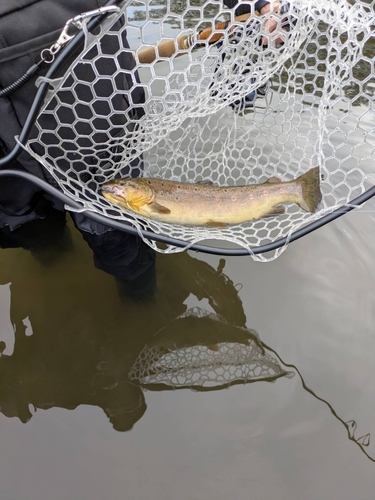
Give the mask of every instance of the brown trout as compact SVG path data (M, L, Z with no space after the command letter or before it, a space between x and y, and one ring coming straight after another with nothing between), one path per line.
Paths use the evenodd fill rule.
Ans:
M204 183L185 183L154 178L128 178L111 180L101 186L102 193L107 200L115 204L157 221L185 225L223 227L229 225L238 224L266 217L279 215L285 212L284 203L295 203L304 211L315 212L322 198L320 187L320 178L319 167L314 167L299 177L291 181L283 182L276 177L272 177L262 184L241 186L227 186L221 187Z

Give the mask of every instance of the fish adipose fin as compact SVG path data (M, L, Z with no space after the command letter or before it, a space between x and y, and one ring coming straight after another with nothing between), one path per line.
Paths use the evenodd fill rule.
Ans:
M314 212L317 210L318 206L322 199L322 194L320 188L320 177L319 166L312 168L307 172L296 179L297 183L301 184L302 188L302 196L301 200L297 204L304 210L310 212Z
M152 202L147 204L151 211L160 214L169 214L171 213L170 209L169 209L166 207L157 203L158 202Z
M275 205L270 211L266 213L263 217L270 217L280 215L285 213L285 207L281 205Z
M266 180L264 184L271 183L269 184L274 183L281 183L282 181L278 177L274 176L270 177L267 181Z
M195 183L197 184L210 186L214 186L215 185L213 181L209 180L202 180Z

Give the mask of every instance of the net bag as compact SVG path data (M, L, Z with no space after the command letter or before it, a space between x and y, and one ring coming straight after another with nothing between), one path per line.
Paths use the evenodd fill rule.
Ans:
M228 241L247 249L272 242L345 205L373 185L374 121L374 1L318 0L292 0L282 3L277 12L257 16L252 0L248 2L250 13L240 19L219 1L188 0L125 1L118 14L108 17L98 33L90 33L82 22L86 33L84 50L60 78L48 81L50 88L37 120L34 132L25 147L47 170L60 189L82 203L82 209L96 212L107 217L127 221L139 230L145 230L186 241L186 247L205 240ZM321 183L322 201L315 213L305 212L293 204L287 204L285 214L221 228L190 226L157 222L109 203L100 192L101 184L117 176L143 176L191 182L210 181L219 186L245 185L265 182L272 175L290 181L318 164L324 179ZM183 250L172 246L162 247L146 239L156 251L170 252ZM258 96L251 108L242 107L243 98L250 95ZM277 21L276 30L269 34L266 22L269 18ZM285 246L268 256L252 257L273 260L284 250ZM133 62L131 69L122 62L130 57ZM141 90L145 99L134 98Z
M255 331L226 324L224 319L199 307L193 307L174 320L155 335L153 343L144 346L129 372L129 379L138 381L144 388L154 390L179 389L188 388L198 390L217 390L234 385L263 381L272 382L281 377L293 378L294 372L285 369L275 355L264 349Z

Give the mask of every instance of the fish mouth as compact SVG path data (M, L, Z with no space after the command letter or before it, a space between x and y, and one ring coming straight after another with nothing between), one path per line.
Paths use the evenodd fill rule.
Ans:
M101 186L100 190L103 192L107 192L114 193L114 186L110 185L105 185L105 184Z
M105 196L105 193L108 193L118 198L124 198L124 190L120 188L115 185L110 185L103 184L105 185L101 186L101 191Z

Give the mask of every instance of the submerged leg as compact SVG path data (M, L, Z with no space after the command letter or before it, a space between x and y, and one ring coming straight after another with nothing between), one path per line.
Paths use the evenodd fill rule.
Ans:
M77 224L76 214L72 214L75 224L94 253L94 263L97 268L116 277L117 287L122 298L132 300L136 302L141 302L150 300L153 296L156 290L155 263L155 251L142 241L140 237L117 230L113 230L106 226L90 221L87 223L86 230L82 228L82 220Z

